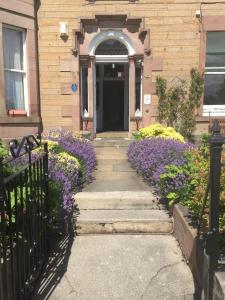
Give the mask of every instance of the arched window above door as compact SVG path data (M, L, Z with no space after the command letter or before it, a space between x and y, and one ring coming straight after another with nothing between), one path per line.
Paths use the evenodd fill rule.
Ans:
M96 53L96 49L97 50L99 46L101 50L101 47L106 47L110 48L114 43L114 46L119 46L113 48L122 48L124 52L126 48L126 54L118 54L121 55L134 55L136 52L132 42L130 38L125 34L121 31L111 30L107 31L103 31L97 34L91 41L89 47L89 55L105 55ZM109 44L112 43L111 45Z
M95 55L128 55L128 51L126 46L122 43L119 41L115 39L108 39L99 44L95 51Z

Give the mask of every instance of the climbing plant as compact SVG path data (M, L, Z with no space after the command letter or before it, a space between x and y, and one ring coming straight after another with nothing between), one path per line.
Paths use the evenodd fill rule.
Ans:
M203 76L200 72L193 68L190 72L190 76L191 78L189 86L185 80L181 80L178 84L168 88L167 85L167 80L159 76L156 79L156 92L159 98L158 112L159 120L160 122L165 124L165 125L174 127L175 129L185 137L191 140L193 136L193 132L195 128L196 124L196 111L200 104L200 100L202 95L203 89Z

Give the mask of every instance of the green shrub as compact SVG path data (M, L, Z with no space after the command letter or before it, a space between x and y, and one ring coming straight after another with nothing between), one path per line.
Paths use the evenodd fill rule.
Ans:
M203 90L203 75L199 73L196 69L191 69L190 74L191 80L189 86L184 80L180 80L180 82L168 88L167 85L167 80L161 77L160 76L156 78L156 92L159 98L158 111L159 119L160 123L164 123L166 126L170 126L174 128L183 136L189 140L193 139L193 133L195 129L196 121L196 110L200 105L200 101Z
M4 158L8 156L9 152L9 150L6 144L7 143L4 143L0 138L0 157Z

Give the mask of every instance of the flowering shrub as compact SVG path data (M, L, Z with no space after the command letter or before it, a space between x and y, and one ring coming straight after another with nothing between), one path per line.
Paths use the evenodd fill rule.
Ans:
M91 178L96 162L96 156L94 148L89 140L83 140L79 138L77 138L76 134L75 136L69 131L61 131L58 130L54 131L50 131L44 134L44 138L47 138L48 140L58 142L58 145L66 151L80 160L81 165L84 169L84 173L83 173L85 181L89 181Z
M182 135L175 131L175 129L171 127L166 127L160 124L154 124L147 127L142 128L139 130L140 134L141 137L144 138L159 137L167 139L173 139L177 140L181 142L184 142L184 139Z
M203 201L205 194L209 172L209 147L207 142L209 137L204 135L203 140L199 148L173 140L169 140L158 138L146 139L130 144L128 150L128 157L131 164L154 188L161 198L167 199L169 204L172 205L179 202L188 208L195 220L198 220L202 210ZM225 168L222 168L221 181L220 206L219 219L220 241L221 252L225 253ZM205 208L203 212L202 224L201 225L204 229L207 228L209 222L208 218L209 208L209 199L207 199ZM225 164L225 151L222 152L222 163Z
M175 140L159 138L152 138L150 139L146 139L139 141L131 143L128 147L128 158L131 163L132 167L140 173L141 173L145 180L156 187L161 175L165 172L165 167L168 165L173 165L178 166L183 165L186 161L184 157L184 151L190 147L190 145Z
M42 136L46 139L42 142L48 142L49 156L49 176L50 180L49 184L50 192L50 206L51 210L50 214L54 215L61 204L59 199L62 199L62 207L67 214L71 211L73 202L73 195L81 184L88 180L91 180L92 172L95 166L96 160L94 148L89 141L78 138L69 132L59 131L53 131ZM9 167L5 172L6 176L17 171L24 165L28 164L28 155L26 154L12 161ZM32 161L35 161L42 153L42 149L39 148L32 151Z
M53 131L43 134L44 138L47 138L49 149L49 166L50 178L56 182L60 183L63 202L63 207L65 211L70 212L72 208L73 198L73 194L79 185L86 181L91 180L92 173L96 163L96 158L95 151L90 141L81 139L68 131Z

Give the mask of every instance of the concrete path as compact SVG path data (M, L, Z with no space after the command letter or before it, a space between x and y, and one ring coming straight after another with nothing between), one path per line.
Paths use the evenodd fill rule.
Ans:
M59 243L46 272L42 278L40 284L35 293L34 299L70 300L111 300L115 299L128 300L160 300L167 299L172 300L193 299L194 289L193 279L190 270L184 261L178 245L171 233L173 229L172 222L166 210L160 205L147 184L131 169L126 157L127 141L117 140L113 141L101 140L96 142L96 147L98 164L95 176L95 180L80 193L75 196L75 202L78 209L76 226L75 230L78 235L74 240L69 237L64 237Z

